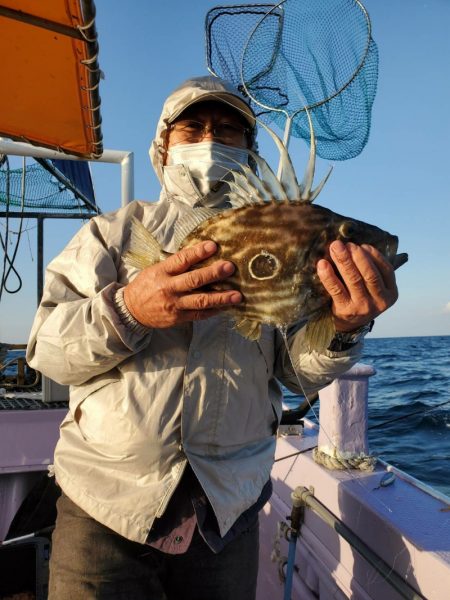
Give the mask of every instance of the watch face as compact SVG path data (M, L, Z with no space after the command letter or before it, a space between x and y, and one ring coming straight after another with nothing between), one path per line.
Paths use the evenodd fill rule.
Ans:
M367 333L371 331L372 326L371 328L372 323L371 323L361 327L353 332L350 332L349 335L354 343L355 343L364 337Z
M341 333L339 337L343 342L350 343L354 343L358 342L361 338L365 336L368 331L367 325L357 329L351 332L345 332Z

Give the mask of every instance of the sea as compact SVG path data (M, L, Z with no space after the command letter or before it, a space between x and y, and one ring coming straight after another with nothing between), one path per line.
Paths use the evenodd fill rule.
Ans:
M450 336L424 337L371 338L365 339L364 352L360 362L372 365L377 373L369 379L369 444L371 453L433 487L450 497ZM299 403L299 398L285 390L285 403L292 408ZM320 400L314 407L314 415L311 411L306 415L313 420L320 416ZM17 351L9 354L8 358L18 354Z
M365 340L363 356L360 362L374 366L377 373L369 379L369 441L370 453L393 465L450 497L450 336L431 336L425 337L370 338ZM312 420L320 419L320 400L307 415ZM285 403L292 408L298 401L294 395L286 392Z

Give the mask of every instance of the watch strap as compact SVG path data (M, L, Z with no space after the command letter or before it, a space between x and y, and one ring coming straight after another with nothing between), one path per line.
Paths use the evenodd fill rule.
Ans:
M350 349L365 337L372 329L374 324L374 319L371 322L356 329L352 331L348 332L336 332L334 337L331 342L328 348L329 351L338 352L342 352Z

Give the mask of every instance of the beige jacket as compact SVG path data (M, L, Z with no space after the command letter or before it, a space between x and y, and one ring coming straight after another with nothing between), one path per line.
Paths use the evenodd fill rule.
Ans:
M169 329L150 330L134 322L123 303L121 289L137 273L120 259L127 241L129 219L134 214L154 234L166 251L173 251L172 238L174 223L199 202L196 190L191 188L191 194L177 196L165 190L157 203L135 202L115 212L96 217L84 226L63 251L48 267L43 298L35 319L29 343L28 358L30 365L58 382L71 385L70 409L62 425L55 455L55 472L58 482L68 496L95 519L131 540L144 542L155 517L162 514L187 462L191 464L216 514L221 533L225 534L239 515L255 502L270 475L275 447L274 426L281 413L280 381L291 390L300 391L281 337L272 328L264 327L260 342L247 341L234 330L232 321L225 315ZM307 354L303 342L303 331L289 335L289 344L306 393L317 391L357 361L360 354L360 345L344 353Z

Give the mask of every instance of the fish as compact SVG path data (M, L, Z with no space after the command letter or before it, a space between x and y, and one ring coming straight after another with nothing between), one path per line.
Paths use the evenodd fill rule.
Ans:
M263 158L248 150L257 167L257 173L247 165L238 163L232 181L228 181L230 208L223 209L199 207L176 225L174 243L178 249L186 248L202 241L212 240L219 246L216 253L196 267L205 266L219 259L230 261L235 265L235 273L225 280L212 284L209 289L219 290L238 289L243 297L242 303L224 308L234 320L235 329L245 338L255 341L260 339L263 324L285 331L294 324L306 324L306 338L310 350L322 351L328 347L335 333L331 309L331 299L317 276L316 266L319 259L330 259L329 245L333 240L341 240L345 243L369 244L377 248L396 269L407 261L407 253L397 254L398 237L375 226L338 214L327 208L313 203L327 180L331 170L316 188L312 190L315 165L315 138L311 119L308 114L310 125L310 156L302 183L298 183L291 159L284 144L270 128L262 124L274 141L280 153L281 174L278 178ZM123 257L127 264L142 269L169 256L140 221L133 217L131 221L129 246Z

